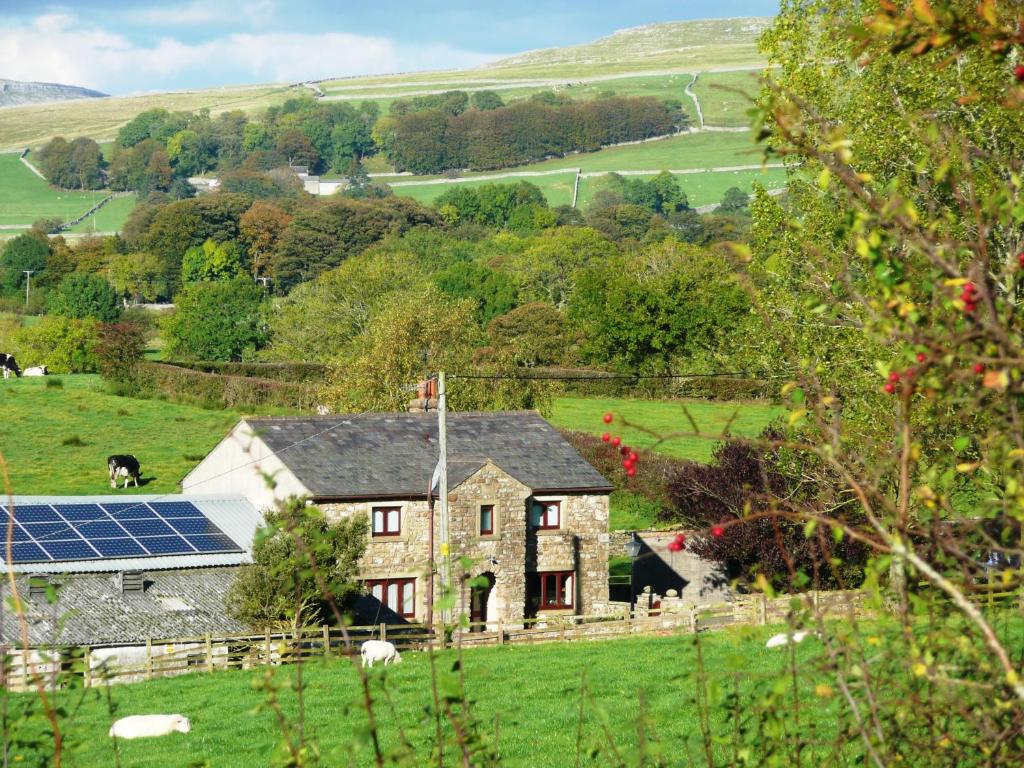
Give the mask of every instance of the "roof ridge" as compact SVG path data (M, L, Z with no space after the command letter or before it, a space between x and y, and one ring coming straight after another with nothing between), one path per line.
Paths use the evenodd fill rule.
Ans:
M398 417L419 418L436 415L437 411L403 411L395 412L388 411L384 412L365 412L349 414L340 413L336 414L313 414L298 416L245 417L243 420L249 423L258 422L302 422L311 421L321 422L338 420L343 421L348 419L380 417ZM535 416L544 418L537 409L485 411L447 411L447 417L458 417L471 416L476 417L499 416Z

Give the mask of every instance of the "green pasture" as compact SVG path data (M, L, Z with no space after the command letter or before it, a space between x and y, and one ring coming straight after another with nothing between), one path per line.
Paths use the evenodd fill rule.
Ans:
M86 233L93 232L102 233L119 232L123 226L125 221L138 202L137 195L133 193L127 196L114 198L95 213L68 231L75 233Z
M392 186L395 195L409 197L426 204L430 204L438 197L456 185L461 186L477 187L487 184L513 184L524 181L534 184L544 192L550 206L570 205L572 201L572 193L576 175L574 171L568 171L564 173L535 177L514 177L492 180L470 180L447 183L421 184L405 186Z
M786 186L786 175L784 169L769 168L761 170L727 171L680 174L674 175L681 187L686 193L690 207L698 207L720 202L726 190L732 187L737 187L748 193L752 192L755 183L770 189L780 188ZM594 195L607 181L607 177L586 177L581 180L577 208L584 208L589 204ZM630 179L639 178L649 180L652 176L629 176Z
M102 199L103 192L62 191L52 188L47 182L30 171L20 160L16 153L0 153L0 226L9 227L19 226L27 228L35 221L41 218L60 218L64 220L72 219L88 210L94 203L94 199Z
M753 106L752 101L757 95L759 90L758 72L754 71L701 73L693 90L701 105L705 124L713 126L740 127L749 125L750 121L747 112Z
M609 734L617 750L633 750L638 744L637 722L645 706L647 738L660 741L667 755L700 755L699 714L692 700L697 652L693 635L466 649L460 656L466 690L482 732L497 740L503 767L560 768L576 764L578 742L583 765L608 765L607 755L593 759L586 754L590 746L609 748ZM53 692L54 704L73 716L62 726L69 753L67 763L82 768L118 765L128 768L173 768L200 765L234 768L281 764L281 731L261 689L263 669L194 674L148 682L87 689L64 689ZM320 766L373 765L358 675L349 661L338 659L308 663L301 669L305 692L305 732L321 750ZM426 653L406 652L400 665L369 670L382 750L392 755L406 739L420 765L430 765L434 718L424 715L432 705L430 662ZM768 696L776 677L787 681L790 653L764 649L764 640L779 628L721 630L700 637L704 664L717 679L726 671L735 678L740 697L752 701ZM813 684L826 678L814 668L821 646L806 642L796 648L800 695L806 698L805 718L813 719L814 740L804 750L811 765L818 750L829 750L840 718L840 696L816 697ZM120 742L115 746L105 734L115 718L157 712L178 712L192 719L191 733ZM278 688L281 713L290 724L297 720L296 666L271 668L267 675ZM21 743L37 737L47 745L45 721L37 706L30 720L10 727ZM40 765L47 748L19 746L11 754L13 765ZM723 736L732 733L731 712L716 706L710 714L710 726ZM457 653L449 650L438 655L436 667L449 676ZM31 693L13 696L8 723L31 699ZM730 748L724 741L713 749L725 761ZM580 688L584 680L588 691L580 714ZM454 739L449 725L444 733L454 752ZM600 724L606 719L611 730L607 734Z
M140 460L144 485L120 493L179 493L179 480L210 451L240 417L237 412L209 410L162 401L122 398L108 393L98 376L89 375L0 380L0 449L6 462L15 494L98 494L110 491L106 470L106 457L114 453L134 453ZM33 364L31 360L21 360L23 367Z
M731 171L679 174L675 175L693 208L720 202L726 190L734 186L751 193L755 182L769 189L784 187L786 183L786 176L783 169L770 168L762 170ZM396 195L409 197L426 204L430 204L454 185L476 187L486 184L513 184L524 181L536 186L543 191L551 207L571 204L575 172L569 171L564 173L532 177L509 177L491 180L468 180L445 183L400 185L391 187ZM607 182L604 176L581 177L577 208L585 208L594 196ZM649 179L650 175L628 177Z
M606 431L622 437L624 443L641 448L651 448L657 439L636 427L643 427L666 439L655 447L658 452L684 459L706 462L711 461L713 449L724 437L723 431L728 427L728 434L753 438L785 411L780 407L764 403L652 400L567 397L554 399L550 420L557 427L599 435ZM601 418L606 413L611 413L616 417L611 425L606 425ZM695 435L687 415L696 423L700 436ZM624 426L624 421L637 426ZM670 435L687 433L676 438Z

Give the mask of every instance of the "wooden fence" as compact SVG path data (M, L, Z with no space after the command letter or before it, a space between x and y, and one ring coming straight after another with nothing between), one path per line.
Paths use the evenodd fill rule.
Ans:
M793 613L793 596L770 600L761 596L742 596L734 602L714 604L663 604L663 610L630 615L627 609L601 615L561 615L530 619L508 627L500 622L471 624L455 631L440 632L421 625L381 625L341 628L326 626L304 628L294 631L146 640L144 644L117 644L98 647L35 647L26 653L20 649L4 649L0 683L12 689L26 689L36 674L50 687L58 687L76 679L86 686L120 682L132 682L192 673L312 661L358 653L359 644L368 639L387 639L401 651L420 651L432 646L442 648L457 645L464 648L488 645L525 644L704 631L736 625L761 625L785 622ZM796 600L810 600L824 615L836 618L864 613L864 594L852 592L812 593Z

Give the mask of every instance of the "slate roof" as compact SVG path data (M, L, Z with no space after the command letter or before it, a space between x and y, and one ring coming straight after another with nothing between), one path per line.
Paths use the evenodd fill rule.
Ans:
M249 419L248 424L316 499L366 499L425 495L439 456L437 413L373 413L293 418ZM551 425L535 412L514 412L454 412L447 415L449 488L453 488L476 472L488 460L536 492L608 492L613 488Z
M225 598L238 568L213 568L146 571L145 576L146 589L141 593L122 593L113 573L64 574L51 577L53 583L59 583L56 603L50 605L43 596L29 597L29 575L17 577L18 592L27 608L30 645L62 643L75 645L113 643L144 642L146 638L165 639L244 632L246 627L226 616ZM9 608L10 587L5 582L0 588L0 641L20 643L18 619ZM186 610L173 610L158 598L174 598L187 604Z

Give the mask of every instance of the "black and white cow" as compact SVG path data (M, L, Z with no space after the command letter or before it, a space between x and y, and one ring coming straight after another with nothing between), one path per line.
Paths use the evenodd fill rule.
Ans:
M2 369L4 379L8 379L12 373L17 377L21 375L21 372L13 355L5 353L0 353L0 369Z
M108 458L108 468L110 480L112 488L117 488L118 478L125 477L124 488L128 487L129 480L133 480L137 488L140 475L140 465L137 459L131 455L113 455Z

